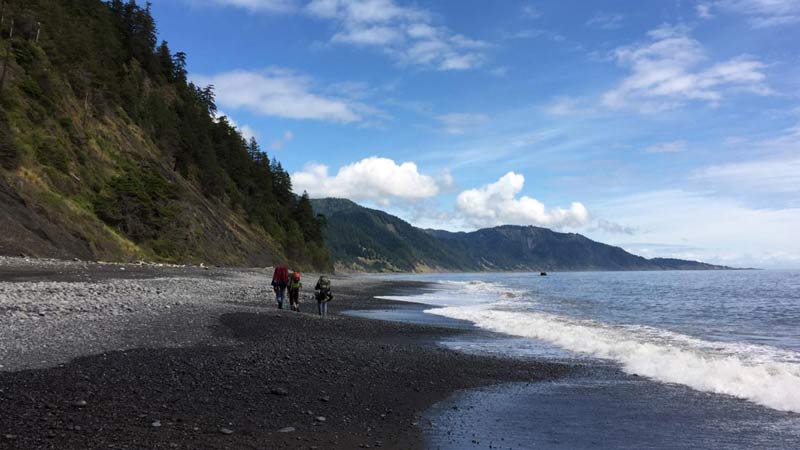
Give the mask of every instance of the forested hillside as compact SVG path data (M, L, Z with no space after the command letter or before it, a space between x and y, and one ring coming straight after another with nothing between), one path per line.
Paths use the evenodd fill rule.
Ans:
M348 200L328 198L312 200L315 212L325 215L327 223L325 231L326 240L337 265L337 269L343 270L385 272L403 271L458 270L474 270L477 266L441 244L436 238L398 218L382 211L362 207Z
M157 30L148 6L117 0L3 0L0 51L0 215L0 253L110 260L152 260L222 264L267 264L286 259L299 266L326 269L332 267L319 223L307 198L293 195L290 177L277 160L269 158L254 139L247 142L225 117L216 118L213 86L196 86L187 79L186 55L157 40Z
M597 242L577 233L561 233L544 228L529 226L502 226L474 231L453 233L448 231L419 229L396 217L381 211L362 207L348 200L340 199L314 199L312 203L316 211L325 215L327 222L325 235L337 268L341 270L386 272L403 271L527 271L572 270L576 271L599 270L705 270L726 268L694 261L658 258L649 259L629 253L621 248Z

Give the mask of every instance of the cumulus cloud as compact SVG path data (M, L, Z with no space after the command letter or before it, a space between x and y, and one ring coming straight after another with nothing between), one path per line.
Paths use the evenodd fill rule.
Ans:
M192 80L199 85L214 85L217 103L223 107L233 109L244 109L260 115L296 119L307 119L346 123L364 121L363 112L369 110L369 106L347 99L316 93L311 79L288 70L274 68L259 72L255 71L236 70L211 76L193 75Z
M403 6L392 0L314 0L306 5L305 11L315 17L335 21L339 26L339 30L331 37L331 42L337 44L347 44L381 49L402 64L425 66L441 70L468 70L482 65L486 58L484 52L489 44L453 32L446 27L433 24L433 16L426 10L417 7Z
M533 198L526 196L517 197L524 185L524 176L513 172L509 172L496 182L474 189L464 191L458 195L456 202L456 208L470 224L481 227L487 227L505 224L524 225L539 225L558 229L566 227L577 227L585 225L589 220L589 213L582 203L574 202L569 209L556 208L546 209L544 204Z
M747 17L752 28L762 28L800 23L800 1L796 0L717 0L701 3L697 9L699 17L709 18L713 17L713 10L732 14L738 14Z
M241 125L237 123L234 119L225 113L221 111L217 111L215 119L219 121L223 117L225 117L229 124L238 129L244 139L248 141L253 138L257 138L258 136L257 132L253 128L248 125Z
M291 179L296 192L307 191L311 197L337 197L373 201L386 206L393 200L418 200L433 197L440 192L440 181L432 176L420 173L416 164L412 162L397 163L391 159L379 157L370 157L341 167L335 175L329 174L329 166L309 162L302 171L293 173ZM453 182L448 172L443 180Z
M726 94L736 91L743 91L767 96L772 93L765 83L766 76L764 72L766 65L754 57L744 55L705 67L700 67L708 58L704 48L698 41L689 36L689 30L682 26L663 26L648 33L650 40L645 43L617 48L612 55L615 61L621 66L629 68L632 72L616 88L604 94L603 101L606 106L614 108L632 108L647 113L659 112L681 106L688 102L697 101L715 105L722 101Z
M674 153L683 152L687 150L687 145L685 140L676 140L674 141L664 142L651 145L646 147L644 150L647 153Z
M438 116L437 119L441 124L443 129L446 133L456 135L463 134L467 131L486 124L489 120L488 116L484 114L474 113L451 113Z
M274 150L278 150L283 149L285 145L289 142L294 139L294 135L292 131L287 130L278 138L273 140L270 144L270 148Z

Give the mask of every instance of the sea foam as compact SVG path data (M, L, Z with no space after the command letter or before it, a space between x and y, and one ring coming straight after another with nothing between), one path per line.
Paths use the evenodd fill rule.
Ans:
M618 362L626 373L642 375L661 382L682 384L698 390L740 397L776 410L800 412L800 355L794 352L756 345L707 341L652 327L633 325L612 326L596 321L573 319L540 312L497 310L503 305L485 304L432 308L426 312L451 318L469 321L482 328L510 335L542 340L571 351ZM480 286L487 291L491 286Z

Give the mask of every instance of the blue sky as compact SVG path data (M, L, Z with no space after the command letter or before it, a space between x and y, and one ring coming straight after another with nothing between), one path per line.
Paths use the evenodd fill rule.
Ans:
M313 197L338 196L392 212L418 226L464 230L506 223L542 226L581 233L645 256L674 256L727 264L766 267L800 267L800 78L800 0L586 1L220 0L156 0L153 5L161 36L173 50L187 52L190 77L199 84L215 84L219 109L288 168L297 191L307 190Z

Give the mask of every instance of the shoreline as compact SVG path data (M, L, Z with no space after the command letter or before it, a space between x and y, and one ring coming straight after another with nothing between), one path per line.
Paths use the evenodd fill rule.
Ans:
M277 310L268 292L268 274L258 269L185 268L115 265L108 271L93 271L93 264L51 262L12 277L6 260L0 270L2 341L31 339L11 365L7 347L0 375L0 440L11 449L167 448L206 449L237 448L425 448L420 416L435 403L460 390L509 382L532 382L561 378L573 371L570 365L464 354L438 347L437 339L471 332L463 329L360 318L342 314L346 310L390 310L402 307L395 302L374 297L421 291L426 283L336 276L332 278L336 298L330 305L330 318ZM56 297L43 303L52 309L39 316L42 303L8 300L15 287L52 289ZM74 288L85 296L58 300L57 290ZM71 342L67 335L82 327L90 331ZM79 344L99 341L108 345L84 348ZM304 312L317 309L313 301L304 301ZM85 290L95 287L96 297L87 299ZM9 324L28 323L15 328L9 336ZM314 276L306 275L306 294ZM103 302L99 311L86 306ZM37 336L40 329L57 335ZM94 354L70 359L81 352ZM59 355L62 345L71 349ZM9 310L17 302L24 307Z

